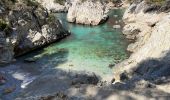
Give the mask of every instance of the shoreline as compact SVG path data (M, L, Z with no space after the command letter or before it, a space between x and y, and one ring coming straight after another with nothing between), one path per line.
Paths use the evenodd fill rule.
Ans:
M137 81L140 84L144 84L139 80L144 80L145 82L153 85L153 89L159 89L156 91L163 91L169 93L169 90L166 88L169 87L169 75L170 75L168 71L169 69L168 65L170 45L168 43L169 39L168 38L170 33L168 29L169 24L169 13L159 12L158 14L155 10L155 12L151 12L143 13L147 8L147 4L143 1L144 2L140 2L131 4L131 6L127 8L123 18L124 22L125 20L124 34L129 38L134 38L135 42L130 44L129 44L128 48L132 53L129 58L118 64L113 69L117 71L114 74L114 83L120 82L125 84L130 85L129 83L133 84L138 87ZM140 5L144 5L139 10ZM146 89L146 87L142 87L142 89ZM137 7L135 8L132 10L133 7ZM157 82L159 81L160 83Z
M98 85L94 85L92 87L100 87L100 86L110 85L110 82L108 81L108 82L106 82L105 81L104 82L100 80L100 78L93 78L99 80L98 84L100 84L99 86ZM78 87L79 87L79 85L81 86L82 85L82 88L85 88L85 86L84 85L86 85L86 86L91 86L91 84L88 84L88 80L86 80L86 77L84 78L85 80L84 80L83 83L81 82L75 83L78 84ZM26 64L25 65L21 65L21 66L25 66L25 69L28 69L29 68L29 70L28 71L32 69L34 69L34 66L28 64L27 66L25 66ZM67 74L69 74L69 72L62 72ZM112 76L109 76L110 79L109 80L111 80ZM87 73L84 73L85 75L88 75ZM69 78L70 76L64 76ZM92 77L97 75L92 75ZM84 84L84 81L85 81L85 83L87 83L87 84ZM24 69L24 68L21 67L21 69ZM71 85L70 88L73 88ZM34 62L30 62L30 63L34 63ZM74 76L75 79L76 75ZM16 65L16 66L19 66L19 65ZM39 66L42 66L42 65L39 65ZM50 76L49 76L49 79L50 79ZM58 83L58 82L55 82L55 83ZM46 76L44 76L45 78ZM34 82L36 84L36 82ZM86 76L89 77L89 76ZM47 82L48 83L48 81ZM77 87L77 85L76 86ZM74 88L76 88L74 87ZM69 37L68 37L69 38ZM67 39L67 38L66 39ZM71 73L71 72L70 72ZM89 72L88 72L89 73ZM91 73L91 72L90 72ZM82 74L83 75L83 74ZM52 76L52 75L51 76ZM55 76L55 75L54 76ZM81 76L81 75L80 76ZM56 76L57 77L57 76ZM91 77L91 76L90 76ZM83 79L83 78L82 78ZM47 79L48 80L48 79ZM66 79L67 80L67 79ZM69 82L68 82L69 83ZM41 90L41 89L40 89ZM57 92L57 91L56 92Z
M129 13L128 10L131 11L130 6L126 10L123 20L125 21L125 25L123 31L125 31L124 35L129 36L134 39L134 43L130 43L128 47L132 52L129 58L121 62L114 67L113 71L115 71L113 76L111 82L107 83L103 82L94 74L88 76L88 74L81 74L77 75L73 72L61 72L54 74L56 72L52 71L50 75L41 77L43 80L39 79L38 82L34 82L31 86L37 90L28 96L24 97L18 97L17 100L32 99L44 98L48 100L49 98L68 99L83 99L85 98L102 100L106 99L107 100L112 100L116 98L123 100L128 98L143 100L156 98L160 99L162 98L167 100L170 96L169 86L170 80L169 68L169 64L170 59L168 50L170 49L169 43L170 33L167 29L170 29L169 25L170 19L169 21L170 14L166 13L162 15L149 13L140 13L142 12L136 13ZM52 93L41 95L43 94L36 95L34 98L33 94L39 91L41 91L42 87L38 85L44 82L44 84L49 84L47 83L51 81L56 83L48 87L54 87L58 91L52 91L47 87L43 87L48 90ZM155 20L147 20L147 18L155 18ZM59 79L64 84L59 84L58 81ZM66 86L70 81L71 86ZM66 89L63 93L62 89ZM29 91L29 88L24 91ZM58 89L59 85L62 87ZM58 75L62 78L57 77ZM164 44L166 46L161 46ZM165 35L165 37L161 35ZM135 5L138 6L138 4ZM143 11L143 9L140 10ZM64 86L65 83L65 88Z

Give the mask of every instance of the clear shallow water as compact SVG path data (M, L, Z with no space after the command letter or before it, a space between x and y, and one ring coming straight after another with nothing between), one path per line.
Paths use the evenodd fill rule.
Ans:
M73 70L82 71L93 72L103 77L104 76L111 75L113 71L108 66L124 59L128 56L126 50L127 43L128 43L124 37L121 32L121 29L114 29L113 26L115 23L122 24L121 19L123 12L122 10L114 10L110 12L110 17L108 21L102 25L96 26L79 25L68 23L66 20L66 14L64 13L56 14L56 16L60 19L62 23L65 27L67 29L73 34L66 39L58 43L51 45L48 47L44 49L44 53L57 52L59 52L56 50L63 51L67 51L68 54L66 56L67 61L63 63L56 66L56 68L59 68L65 70ZM61 60L61 59L56 57L56 59Z
M79 25L75 24L67 23L66 18L66 14L62 13L56 14L56 15L61 21L64 27L71 31L72 35L69 36L65 39L57 43L52 44L44 48L25 55L21 57L17 58L17 62L11 64L4 67L0 67L0 72L6 76L8 80L7 84L0 86L0 99L6 100L10 100L16 96L21 89L26 87L25 86L34 80L42 76L51 74L51 72L55 72L54 70L61 72L62 71L73 71L93 72L103 78L105 78L112 75L113 70L108 66L118 62L128 57L126 50L128 42L122 34L121 29L113 29L113 25L118 24L122 24L121 18L123 14L123 10L117 9L119 10L114 10L110 12L110 17L108 21L102 25L96 26ZM17 87L14 92L10 94L3 96L1 95L3 88L9 87L13 86ZM24 62L24 59L36 59L36 62L32 63L28 63Z

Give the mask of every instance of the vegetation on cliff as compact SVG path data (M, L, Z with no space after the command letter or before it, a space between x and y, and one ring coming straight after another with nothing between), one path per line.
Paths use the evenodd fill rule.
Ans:
M54 0L55 3L60 3L58 4L65 5L63 4L67 1L63 0Z
M149 4L153 4L162 5L167 1L165 0L129 0L127 1L131 3L136 2L145 1Z
M100 1L101 2L107 2L105 3L111 2L115 3L120 2L122 1L120 0L90 0L94 2ZM65 5L63 4L67 1L65 0L54 0L55 3L60 3L58 4ZM87 0L79 0L82 2L89 1Z
M12 30L9 24L4 21L5 20L0 19L0 31L4 31L6 34L6 35L11 33Z

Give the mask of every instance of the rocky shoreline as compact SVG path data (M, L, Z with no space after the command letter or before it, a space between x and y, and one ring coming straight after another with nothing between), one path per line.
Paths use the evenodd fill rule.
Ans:
M10 1L1 1L0 4L2 6L0 10L1 19L1 23L0 39L1 37L0 46L1 48L0 53L3 55L0 55L0 62L5 63L11 62L15 56L21 55L32 50L43 46L65 37L69 35L70 33L62 27L61 23L51 14L48 13L44 8L40 6L35 2L34 2L27 4L23 1L21 0L16 3L12 7L12 2ZM11 2L11 5L7 4ZM31 5L28 4L33 4Z
M116 65L114 69L114 77L112 81L108 83L100 82L98 77L94 74L92 75L84 74L75 75L75 73L68 73L59 71L56 75L52 73L48 76L44 76L37 81L32 83L29 88L24 91L26 95L22 97L18 97L17 100L51 100L55 99L62 100L82 100L86 99L101 100L112 100L114 99L125 100L128 98L130 100L136 100L157 99L168 100L170 97L170 59L170 52L169 54L170 47L169 42L170 44L170 25L169 0L162 6L157 6L149 4L142 0L132 3L127 9L123 18L125 24L123 32L128 39L134 40L134 43L130 44L127 49L132 53L130 57L126 60ZM8 36L13 39L11 43L6 34L6 32L2 31L2 36L0 36L2 41L1 52L5 51L4 55L0 56L0 59L4 59L1 61L11 61L14 54L13 50L19 51L23 49L27 51L27 47L29 48L35 48L43 45L48 44L66 36L70 34L65 31L57 19L55 23L47 23L46 21L48 13L43 10L39 8L26 11L21 7L23 9L17 8L16 12L11 13L11 22L15 26L16 33L25 33L25 29L27 28L29 35L22 34L18 37ZM74 18L68 18L73 22L85 24L98 25L102 18L96 22L90 21L90 22L81 18L82 20L77 19L77 16L70 16ZM48 90L48 87L43 87L39 84L43 82L47 84L49 82L53 82L54 91L52 90ZM44 92L45 95L35 95L44 88L48 91L52 91L52 94L47 94ZM29 40L32 42L25 42L29 44L25 46L19 42L24 42L20 40ZM0 84L5 82L6 79L2 76L0 76ZM30 21L35 23L32 27L27 19L31 18L35 18ZM37 90L32 93L28 92L30 88L34 88ZM74 12L75 9L73 5L68 13ZM19 12L26 12L29 16L24 16ZM57 75L58 76L62 76L62 78L58 79ZM7 55L7 59L2 58ZM59 88L61 84L64 88ZM21 48L19 47L26 47L26 49ZM68 86L68 82L70 83L71 86ZM4 11L1 7L0 11ZM12 45L13 49L8 45ZM17 19L17 21L13 20L12 19ZM14 17L17 15L20 17ZM59 91L57 93L55 89ZM34 97L32 95L35 93ZM82 6L78 4L78 6ZM51 8L47 9L50 10Z
M91 25L98 25L104 23L108 19L108 15L109 9L116 8L116 7L120 7L122 6L121 4L123 3L119 2L116 4L115 4L111 2L107 2L107 3L103 1L87 0L83 1L79 0L68 0L64 2L62 3L64 4L55 3L54 4L55 0L48 0L50 1L42 0L37 0L38 2L50 12L68 12L67 14L67 18L68 22L80 24Z
M170 34L169 30L170 26L169 7L169 1L166 1L164 5L157 7L157 6L153 4L149 4L143 0L140 1L136 2L135 2L130 5L126 11L124 15L123 19L126 25L125 26L123 30L123 32L126 36L127 38L131 39L135 39L135 42L130 44L127 49L131 52L132 52L131 56L126 60L117 65L114 69L114 82L124 82L128 87L129 82L132 84L136 84L139 80L143 80L150 83L155 86L154 88L158 90L164 91L168 93L170 92L169 86L170 86L169 82L170 74L169 69L170 71L169 62L169 56L170 44L169 46L170 40ZM146 88L145 86L144 89Z
M80 90L87 90L86 86L88 86L92 92L86 93L88 94L83 95L84 92L73 96L68 95L68 93L60 93L65 96L63 97L68 99L75 98L80 100L85 98L97 100L102 100L104 99L108 100L112 100L116 98L120 100L124 100L128 98L131 100L139 100L154 99L154 98L166 100L170 97L169 80L169 54L168 52L170 48L169 33L170 33L168 29L170 28L169 22L170 22L169 18L169 14L164 11L158 13L158 9L154 11L154 9L150 11L150 6L144 1L138 1L140 2L135 2L130 5L127 9L124 15L123 19L126 25L124 27L123 32L127 38L136 41L129 45L127 49L132 53L130 57L126 60L115 66L114 71L114 78L112 81L113 84L109 84L107 83L101 86L97 86L95 85L91 86L87 85L81 85ZM59 94L49 95L40 96L39 98L58 98L63 99ZM164 9L161 6L160 9ZM167 8L169 7L164 7ZM79 92L81 91L76 91Z

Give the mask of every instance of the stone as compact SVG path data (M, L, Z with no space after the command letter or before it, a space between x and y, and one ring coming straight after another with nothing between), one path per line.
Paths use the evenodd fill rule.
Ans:
M71 67L75 66L73 64L69 64L70 68Z
M122 27L119 25L113 25L113 28L116 29L120 29Z
M115 15L113 16L117 18L118 16L119 15Z
M6 80L4 76L0 75L0 85L4 85L6 82Z
M108 64L110 65L107 67L112 68L116 65L114 64Z
M97 1L95 3L89 0L86 1L82 3L77 2L73 2L71 7L70 7L68 11L67 18L68 22L73 22L81 24L93 25L97 25L101 23L102 23L107 20L108 16L107 13L106 6Z
M25 61L23 62L29 63L36 62L37 59L35 58L27 58L23 60Z
M162 91L169 93L169 89L168 91L166 87L170 86L169 85L169 81L167 81L170 75L169 70L170 52L169 54L170 47L169 42L170 44L170 30L169 32L170 26L170 13L164 13L166 12L158 13L154 13L160 11L149 11L145 13L144 14L144 9L148 6L145 1L139 1L131 4L125 12L124 17L123 15L123 20L125 23L123 30L124 35L129 38L134 39L133 43L128 46L128 50L132 52L132 53L129 58L118 64L114 67L114 77L115 81L121 81L125 82L126 85L130 83L136 86L135 89L137 88L144 89L150 88L151 89L156 88L155 92L156 91L160 90L160 86ZM140 77L140 80L137 80L133 81L130 79L126 79L126 76L133 79L135 77ZM125 80L121 80L122 76L125 78ZM163 84L167 84L165 88ZM125 70L126 71L126 75L124 75ZM158 86L155 85L160 85Z
M0 45L1 43L0 52L0 63L7 63L12 61L13 59L14 54L13 49L14 49L12 43L8 41L6 35L5 37L5 32L0 32Z
M55 0L47 0L49 1L45 0L35 0L37 1L45 8L49 11L52 12L67 12L68 8L68 4L66 1L65 4L63 0L63 5L55 2Z
M11 31L8 32L8 35L4 35L7 33L4 31L0 31L0 55L0 63L8 63L12 61L14 57L15 56L19 56L23 54L38 48L54 42L65 37L69 35L70 33L65 30L60 22L53 16L55 18L53 20L52 15L47 12L42 6L38 5L38 7L31 7L28 5L27 5L22 1L19 2L21 3L15 3L15 5L14 5L9 6L12 7L12 10L8 11L7 8L8 7L4 7L6 12L6 15L3 15L2 18L7 19L7 22L11 24ZM3 5L6 6L5 2L4 3Z
M3 92L4 94L8 94L13 92L16 88L14 85L13 87L9 87L4 89Z
M97 85L99 81L99 78L93 73L94 74L85 75L87 74L83 75L78 76L80 75L76 75L74 79L71 81L71 85L78 85L79 86L81 84L88 84Z
M123 81L130 79L129 78L127 73L125 72L124 72L120 74L120 80Z
M35 42L33 43L41 41L45 38L40 34L42 33L37 32L34 37L32 41L33 42Z
M136 88L153 88L157 87L153 84L149 82L144 80L141 80L136 83L135 84Z

